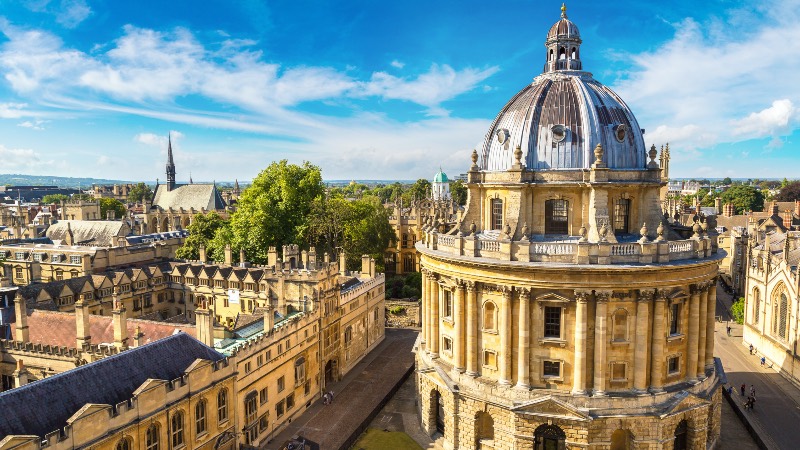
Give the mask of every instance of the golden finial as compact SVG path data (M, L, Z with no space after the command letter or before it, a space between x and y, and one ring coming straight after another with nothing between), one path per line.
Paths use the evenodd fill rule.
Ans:
M567 9L565 3L562 3L561 12L561 17L563 18L567 18L566 11Z

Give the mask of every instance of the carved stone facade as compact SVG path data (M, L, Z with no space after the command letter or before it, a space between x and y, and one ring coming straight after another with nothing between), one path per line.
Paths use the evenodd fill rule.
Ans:
M481 156L474 151L467 184L469 196L463 220L445 232L427 225L417 246L423 275L423 325L417 348L418 391L423 429L441 440L443 448L540 449L560 448L625 449L714 448L719 437L721 365L714 357L714 312L719 258L708 234L696 223L691 239L669 240L674 234L661 214L659 192L665 184L654 146L648 153L649 163L623 152L645 153L640 134L626 140L626 126L613 135L627 143L617 148L611 168L605 164L604 140L596 145L590 169L574 170L575 161L546 167L529 159L546 151L529 142L525 161L519 145L508 170L491 171L503 158L503 146L486 145ZM576 56L580 42L576 27L563 16L548 35L548 48L569 44ZM570 64L548 64L547 76L599 84ZM540 142L560 141L570 127L538 130L533 122L533 132L554 134ZM509 111L502 111L486 139L502 138L495 131ZM585 135L605 138L606 131L582 130ZM624 123L636 123L627 110ZM516 139L513 130L502 139Z

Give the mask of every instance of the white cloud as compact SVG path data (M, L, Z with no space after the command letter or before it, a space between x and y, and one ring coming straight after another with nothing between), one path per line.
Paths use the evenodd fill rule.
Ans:
M776 5L729 12L727 16L701 23L689 18L675 24L675 36L654 50L638 54L614 55L620 61L628 61L633 65L624 78L616 82L615 89L634 110L641 125L649 130L644 138L650 143L676 142L674 153L755 138L790 134L798 125L796 105L800 100L800 85L795 80L800 70L800 6L796 0L786 0ZM779 99L767 110L764 102Z
M44 124L49 122L49 120L36 119L34 120L30 120L21 122L16 125L24 128L29 128L35 130L40 131L45 129Z
M40 154L32 149L10 148L0 144L0 160L3 161L3 170L12 173L17 170L22 170L31 171L37 169L54 166L55 162L51 160L43 160Z
M61 0L60 7L56 15L56 21L66 28L75 28L92 14L92 10L88 5L85 0Z
M184 136L181 132L173 130L166 134L146 133L140 133L134 136L134 141L145 145L157 147L166 151L169 139L171 137L173 148L176 147L177 142Z
M23 110L27 105L23 103L0 103L0 118L13 119L19 118L28 115Z
M404 68L405 65L406 64L397 60L394 60L389 64L393 67L400 69Z

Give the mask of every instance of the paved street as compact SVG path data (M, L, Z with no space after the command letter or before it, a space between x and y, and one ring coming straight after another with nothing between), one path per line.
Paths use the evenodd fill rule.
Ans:
M797 449L800 441L800 390L773 370L760 367L760 355L750 355L748 348L742 345L742 327L730 321L733 333L730 337L726 336L726 321L716 323L715 344L715 356L721 357L729 384L733 386L735 391L733 396L740 408L744 400L738 391L741 384L746 384L748 393L751 385L755 385L757 401L754 410L743 412L770 449ZM732 300L722 289L718 288L717 316L721 316L724 320L729 318L728 311Z

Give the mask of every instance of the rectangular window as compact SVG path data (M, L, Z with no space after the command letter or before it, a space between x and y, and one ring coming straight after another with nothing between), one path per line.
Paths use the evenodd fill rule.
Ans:
M251 372L251 364L252 363L248 362L246 364L245 362L244 369L246 374Z
M557 361L543 361L543 377L561 377L560 367L561 369L561 363Z
M628 233L629 225L629 221L630 199L620 199L615 202L614 209L614 230L615 234L621 234Z
M555 199L545 201L545 234L568 234L568 203L566 200Z
M443 351L447 353L452 353L452 341L453 340L448 337L442 337L442 341Z
M679 356L673 356L675 357L670 357L668 360L668 373L673 374L678 373L680 370L680 361Z
M676 335L680 333L679 325L680 311L680 303L674 303L670 305L670 335Z
M443 301L444 305L444 317L452 319L453 313L453 300L452 291L448 290L444 290L444 297Z
M503 226L503 201L500 199L491 199L491 225L492 229L497 230L501 230Z
M26 259L25 257L25 253L23 252L15 252L15 259L18 260L22 260Z
M546 306L544 309L545 320L544 327L544 338L561 338L561 307L556 307Z
M625 379L625 370L626 368L624 363L612 363L612 379L621 381Z
M310 393L310 381L306 381L304 385L304 393L307 397Z
M285 388L285 380L283 376L282 376L278 379L277 384L277 390L278 392L282 392Z
M37 262L42 262L43 258L44 258L45 254L39 253L34 253L33 256L33 260Z
M266 387L262 388L259 392L259 400L262 405L268 401L268 392Z
M284 400L280 400L276 405L276 413L277 417L282 417L284 413Z
M483 365L490 368L497 368L496 353L497 352L485 350L487 351L484 351L484 358Z
M265 432L268 428L268 422L267 417L268 416L264 415L259 419L259 428L261 433Z
M286 397L286 407L287 411L292 409L295 406L294 395L293 393Z
M272 360L271 359L271 350L267 350L266 353L266 361Z
M258 357L257 355L257 366L260 367L263 365L263 355L259 355Z

